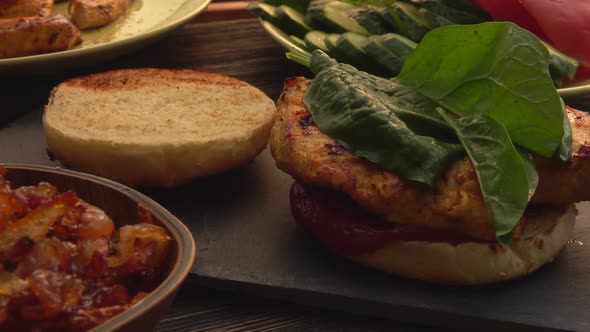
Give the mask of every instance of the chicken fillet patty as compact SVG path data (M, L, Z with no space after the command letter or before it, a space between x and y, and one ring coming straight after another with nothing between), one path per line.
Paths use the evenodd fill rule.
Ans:
M15 18L33 16L50 16L53 14L53 10L54 0L0 0L0 18Z
M303 102L303 98L311 81L304 78L293 78L285 82L285 87L277 103L278 118L271 132L270 143L271 151L279 168L301 181L321 187L344 192L362 207L389 222L400 224L413 224L438 229L452 230L479 240L492 241L496 239L495 230L488 213L473 166L467 156L452 162L433 188L414 182L405 180L395 174L383 170L375 164L352 155L337 142L320 131ZM537 191L529 204L548 204L561 205L590 199L590 191L586 190L590 172L590 115L568 107L568 116L572 125L574 155L571 161L566 163L536 158L540 179ZM518 227L514 237L519 236Z
M0 19L0 59L31 55L43 53L67 50L82 42L80 33L78 29L62 15L56 15L48 17L39 16L10 19Z
M73 23L80 29L87 29L100 27L113 22L120 17L127 11L131 4L132 0L71 0L68 8L71 15Z

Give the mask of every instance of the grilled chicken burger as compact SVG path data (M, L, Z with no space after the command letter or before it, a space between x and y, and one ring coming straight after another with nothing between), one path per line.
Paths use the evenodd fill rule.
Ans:
M549 70L549 53L534 35L510 23L485 23L471 26L453 26L431 30L405 61L400 75L392 79L381 78L336 61L321 51L309 55L293 52L287 54L290 59L309 66L316 75L314 79L294 78L287 81L277 104L279 115L270 135L270 147L277 166L296 179L290 190L291 208L294 219L334 252L359 263L397 275L447 284L479 284L497 282L527 275L555 258L571 237L577 212L574 203L590 199L587 183L590 178L590 115L564 106L556 91Z
M449 163L431 186L407 179L368 160L354 155L345 147L341 140L335 139L321 131L304 100L313 81L300 77L287 80L282 94L277 102L278 118L271 132L270 147L278 168L293 176L295 180L290 191L291 208L294 219L333 252L364 265L397 275L446 284L483 284L517 278L528 274L554 259L571 237L577 212L574 203L590 198L586 180L590 171L589 143L590 139L590 115L571 108L566 109L571 129L571 158L566 162L533 155L538 176L538 184L525 210L512 231L510 241L500 241L473 162L467 154L459 155ZM346 76L346 66L342 72L333 76L339 79ZM353 79L348 85L362 85ZM367 89L362 88L360 96L368 94ZM366 104L372 107L376 99L372 99ZM328 84L324 75L322 84Z

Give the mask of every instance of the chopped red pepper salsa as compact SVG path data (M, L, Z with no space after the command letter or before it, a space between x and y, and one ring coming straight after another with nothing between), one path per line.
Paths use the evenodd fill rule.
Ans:
M365 211L344 194L303 184L296 181L292 186L290 192L291 209L295 220L322 242L325 246L339 255L348 256L354 256L373 252L383 247L391 241L405 241L444 242L454 244L477 241L452 231L438 230L407 224L395 224L386 222L375 216Z
M169 249L170 238L164 229L154 224L149 213L139 206L139 223L118 228L104 211L82 200L72 191L61 193L49 183L42 182L34 186L14 188L5 179L6 169L0 167L0 331L83 331L93 328L142 300L162 280L161 267Z

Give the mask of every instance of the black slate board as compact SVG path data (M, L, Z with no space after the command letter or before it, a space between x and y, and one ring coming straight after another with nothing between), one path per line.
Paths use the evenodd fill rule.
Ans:
M186 223L196 237L199 250L197 260L190 281L263 296L276 297L296 302L399 320L413 321L422 324L466 330L495 331L504 328L535 331L544 330L563 330L590 331L590 204L578 204L580 212L575 234L577 242L570 243L556 261L526 279L495 285L480 287L445 287L397 278L351 264L328 253L293 224L288 207L288 190L292 179L276 169L268 149L252 163L226 174L209 178L172 190L143 190L164 205ZM28 114L0 129L0 161L52 165L59 165L45 156L40 110Z

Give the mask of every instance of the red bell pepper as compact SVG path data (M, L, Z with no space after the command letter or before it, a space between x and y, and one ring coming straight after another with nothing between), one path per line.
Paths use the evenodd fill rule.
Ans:
M511 21L532 32L561 51L580 61L580 65L575 80L590 79L590 0L469 0L485 10L497 21Z

